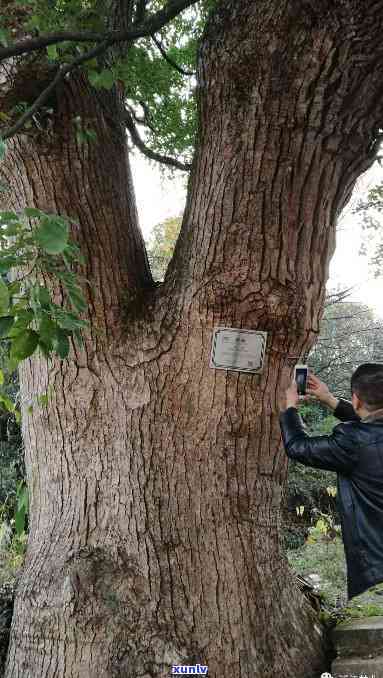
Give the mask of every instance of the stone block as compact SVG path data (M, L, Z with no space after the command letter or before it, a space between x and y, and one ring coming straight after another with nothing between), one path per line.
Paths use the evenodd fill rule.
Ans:
M383 678L383 655L372 658L366 658L362 659L357 657L337 658L332 662L331 671L332 678Z
M383 616L358 619L354 619L345 621L339 624L332 630L331 637L333 643L336 649L338 657L343 658L349 658L353 657L362 658L371 658L379 655L383 655Z

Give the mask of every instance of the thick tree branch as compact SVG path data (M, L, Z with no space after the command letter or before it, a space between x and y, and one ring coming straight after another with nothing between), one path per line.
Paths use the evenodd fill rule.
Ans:
M131 114L126 108L123 116L123 120L129 132L134 145L145 155L150 159L154 160L183 171L190 171L191 167L191 164L181 162L174 158L169 157L153 151L146 146L139 134Z
M102 33L84 32L69 32L63 31L35 38L26 39L9 46L0 49L0 62L12 57L42 49L50 45L57 44L64 42L96 42L105 44L104 51L110 46L119 42L125 41L130 42L142 37L151 36L168 23L186 8L196 3L199 0L169 0L165 7L147 18L142 24L125 31L114 31Z
M177 71L184 76L192 76L196 74L192 71L188 71L179 66L167 53L160 41L152 34L152 39L155 44L159 50L164 59Z

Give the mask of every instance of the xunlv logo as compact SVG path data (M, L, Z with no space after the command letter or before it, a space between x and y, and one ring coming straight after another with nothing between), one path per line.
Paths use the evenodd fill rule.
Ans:
M177 665L172 667L172 674L205 674L205 676L208 672L208 667L197 664L198 665L190 666L177 666Z

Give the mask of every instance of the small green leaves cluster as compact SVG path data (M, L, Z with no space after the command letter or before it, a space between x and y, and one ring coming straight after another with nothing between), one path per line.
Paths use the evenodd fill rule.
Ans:
M25 19L24 28L28 30L36 30L47 33L59 30L101 30L104 26L106 11L105 3L100 0L13 0L12 4L16 7L19 6L25 11Z
M86 303L74 269L78 263L83 263L78 247L69 240L69 224L67 219L61 216L48 214L38 209L26 208L22 213L0 211L0 339L7 348L7 368L12 372L20 362L39 350L47 357L55 354L64 360L69 354L71 336L81 342L81 330L88 325L79 316L86 308ZM64 292L65 306L55 303L52 297L50 286L58 283ZM17 271L13 280L11 273ZM49 285L45 284L44 280L49 280Z
M309 530L309 535L306 541L307 544L312 544L319 540L327 542L332 541L341 536L341 531L340 527L336 522L334 516L316 509L313 513L317 514L318 518L313 526ZM326 489L330 496L334 496L334 489L336 494L336 488L332 486Z

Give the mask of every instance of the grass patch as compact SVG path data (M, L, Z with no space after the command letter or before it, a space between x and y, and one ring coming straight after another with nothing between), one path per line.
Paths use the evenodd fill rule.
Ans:
M337 623L349 619L355 619L376 616L383 616L383 583L373 586L365 592L347 601L347 589L346 566L342 538L338 536L329 543L319 540L314 543L306 543L298 549L285 551L291 568L303 576L314 574L320 575L320 582L318 591L322 599L326 620L331 619Z
M14 534L7 545L3 545L0 549L0 586L7 584L12 584L15 580L19 572L22 567L25 555L27 540L27 535L24 531L21 535Z
M312 574L316 574L320 576L320 586L319 591L322 595L324 600L329 608L338 608L346 603L347 599L346 566L342 539L337 537L329 542L323 541L318 541L314 543L306 543L300 548L293 550L289 550L286 554L290 565L295 571L303 576Z

